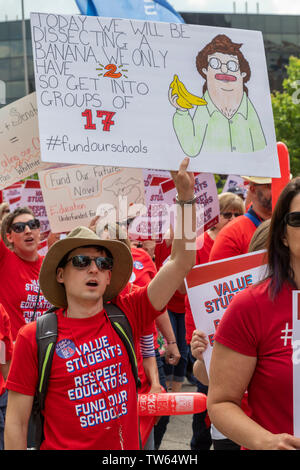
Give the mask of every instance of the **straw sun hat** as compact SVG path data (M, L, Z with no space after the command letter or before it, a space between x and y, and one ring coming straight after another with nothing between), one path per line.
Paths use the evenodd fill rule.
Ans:
M242 176L242 178L251 183L260 184L271 184L272 182L272 178L268 177L260 177L246 176Z
M132 272L133 262L131 253L128 247L120 241L114 240L102 240L92 231L85 227L78 227L70 232L66 238L58 241L51 246L44 258L40 272L39 281L42 293L51 304L57 307L67 307L67 300L64 286L56 281L56 271L59 264L63 257L69 252L77 248L91 245L104 247L110 251L114 260L110 284L106 289L103 298L105 302L111 300L121 292L128 282Z

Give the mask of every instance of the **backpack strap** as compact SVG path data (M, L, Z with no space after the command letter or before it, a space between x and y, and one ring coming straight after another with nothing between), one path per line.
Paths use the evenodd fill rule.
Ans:
M124 313L119 307L112 303L105 303L104 308L110 321L111 321L112 326L117 333L121 339L127 351L132 368L133 373L136 384L137 390L140 386L140 380L138 376L138 367L134 344L132 329L128 319Z
M57 317L52 308L51 311L47 311L43 316L37 318L36 335L38 350L38 354L39 380L37 390L40 398L39 400L41 411L44 407L44 401L47 389L55 346L57 338Z
M43 417L41 412L44 408L44 405L51 369L54 351L57 338L57 317L55 313L56 308L55 306L36 319L36 334L38 363L38 382L33 407L33 416L36 426L36 440L35 445L38 449L43 439Z

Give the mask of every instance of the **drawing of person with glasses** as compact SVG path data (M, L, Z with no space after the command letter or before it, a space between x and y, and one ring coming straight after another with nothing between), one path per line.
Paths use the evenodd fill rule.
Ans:
M248 96L248 90L245 84L250 80L251 72L249 64L240 50L242 44L233 43L226 35L218 35L197 54L196 61L196 68L205 81L203 88L203 99L206 103L197 106L193 117L187 108L192 108L192 106L183 107L184 101L178 96L183 89L187 92L183 84L179 80L180 87L169 91L169 100L176 109L173 119L173 124L176 135L184 153L191 157L195 157L201 152L232 152L247 153L262 150L266 145L266 139L257 113Z

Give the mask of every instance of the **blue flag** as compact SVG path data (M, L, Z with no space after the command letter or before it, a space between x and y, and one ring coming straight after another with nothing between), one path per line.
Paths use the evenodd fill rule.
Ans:
M173 23L184 23L183 19L169 3L165 0L76 0L76 3L82 15L124 18L143 20L168 22Z

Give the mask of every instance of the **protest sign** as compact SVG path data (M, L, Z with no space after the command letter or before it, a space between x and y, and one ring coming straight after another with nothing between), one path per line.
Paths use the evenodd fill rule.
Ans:
M209 341L208 347L203 356L207 370L209 370L209 366L214 338L215 331L227 307L236 293L259 281L265 273L266 263L266 250L259 251L196 266L192 269L186 278L186 282L187 292L196 328L205 332Z
M2 190L3 198L4 201L9 203L11 205L12 200L16 198L21 198L21 195L22 189L24 185L24 181L19 181L15 183L14 183L11 185Z
M40 169L47 168L51 165L41 162L40 155L40 146L37 113L36 96L37 94L33 93L4 107L0 111L0 139L1 143L0 158L0 189L7 187L24 178L32 175Z
M231 189L233 188L237 188L242 191L243 195L243 198L246 198L247 192L247 187L244 183L245 180L240 176L236 175L228 175L228 176L224 185L222 192L226 192Z
M235 173L259 176L280 176L263 38L261 32L183 24L85 16L74 16L40 13L31 13L33 52L42 156L43 161L78 164L84 159L85 164L176 170L185 155L190 157L190 171L229 174ZM224 53L217 52L221 46Z
M23 206L29 207L32 211L34 215L40 222L40 228L41 234L45 233L50 231L50 227L44 202L41 188L39 180L33 179L27 179L24 183L21 193L20 201L19 202L19 206L25 207Z
M86 165L71 165L66 167L47 170L39 172L39 176L41 187L52 232L54 233L67 232L79 225L89 225L91 219L97 215L110 216L114 222L124 219L130 204L144 204L144 190L142 174L142 170Z
M195 176L195 195L197 196L196 215L196 232L197 236L217 224L219 220L219 212L220 214L217 188L213 174L200 173ZM175 204L176 190L173 180L167 180L160 184L165 202L169 204L170 206ZM171 220L174 223L175 218Z
M38 251L39 255L44 256L47 254L48 250L48 242L47 238L45 238L39 242L38 247Z
M145 192L145 204L149 209L152 204L163 203L164 200L160 184L165 181L171 178L170 171L164 171L144 169L143 173Z
M144 169L143 171L145 198L145 208L140 208L142 209L138 215L130 224L128 228L128 233L131 239L140 240L154 239L161 240L170 227L168 206L164 201L160 183L169 179L170 177L170 172L164 171ZM135 216L137 212L133 213L129 208L129 216Z

